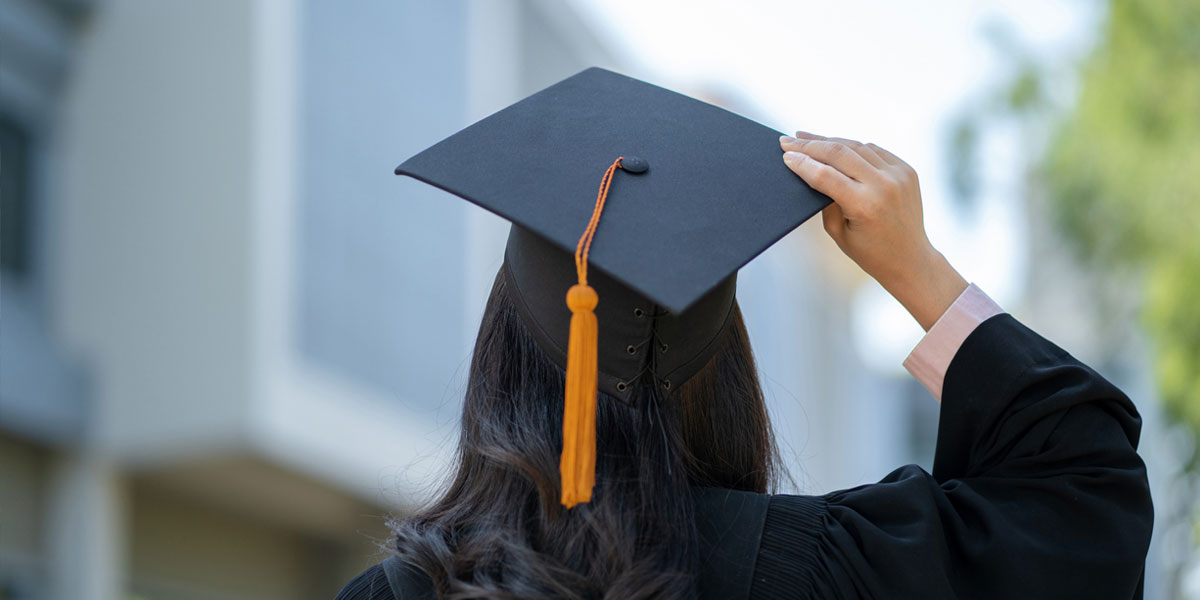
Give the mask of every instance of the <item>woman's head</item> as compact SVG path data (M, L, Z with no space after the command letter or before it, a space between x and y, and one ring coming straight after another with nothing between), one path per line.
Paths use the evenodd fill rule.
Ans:
M690 490L693 484L764 492L773 484L777 469L775 448L745 329L736 307L717 340L712 358L691 378L667 391L655 383L654 373L647 372L624 401L602 393L598 397L596 486L592 501L568 510L559 505L559 455L562 437L563 370L542 350L516 307L506 276L497 277L479 332L467 386L455 474L444 495L428 508L396 524L398 552L422 569L451 597L593 598L689 597L697 549Z

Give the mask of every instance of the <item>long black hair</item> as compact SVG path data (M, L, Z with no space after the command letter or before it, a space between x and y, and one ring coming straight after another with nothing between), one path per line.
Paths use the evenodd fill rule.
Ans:
M393 523L396 553L428 575L442 598L511 598L620 599L693 597L697 555L697 538L690 487L696 485L765 492L775 485L778 457L744 323L736 306L715 355L697 375L668 393L651 384L638 386L629 405L601 393L598 398L596 486L591 502L568 510L559 504L559 454L561 449L564 372L539 349L512 302L503 275L497 277L480 328L469 373L453 480L443 494L428 507Z

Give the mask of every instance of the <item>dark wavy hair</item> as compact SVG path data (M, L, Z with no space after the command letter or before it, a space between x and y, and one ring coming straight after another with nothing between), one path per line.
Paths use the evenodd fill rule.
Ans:
M560 505L559 455L561 448L564 372L540 350L514 306L502 274L496 279L478 334L468 380L453 478L444 493L429 506L392 524L396 553L429 576L441 598L509 598L618 599L694 597L698 553L691 485L766 492L776 484L778 456L745 327L736 304L716 354L697 375L668 393L648 381L638 386L629 405L602 393L598 397L596 486L591 503L568 510Z

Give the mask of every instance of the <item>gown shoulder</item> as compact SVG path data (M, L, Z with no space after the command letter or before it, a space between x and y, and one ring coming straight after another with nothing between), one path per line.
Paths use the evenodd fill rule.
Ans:
M375 564L361 573L345 585L335 598L335 600L397 600L390 587L385 573L382 564Z

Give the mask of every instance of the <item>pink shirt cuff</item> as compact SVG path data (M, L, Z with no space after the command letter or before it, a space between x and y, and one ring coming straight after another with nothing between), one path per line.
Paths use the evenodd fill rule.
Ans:
M903 363L904 367L933 394L940 403L945 373L951 361L964 341L977 326L986 320L1004 311L976 285L970 284L929 330Z

